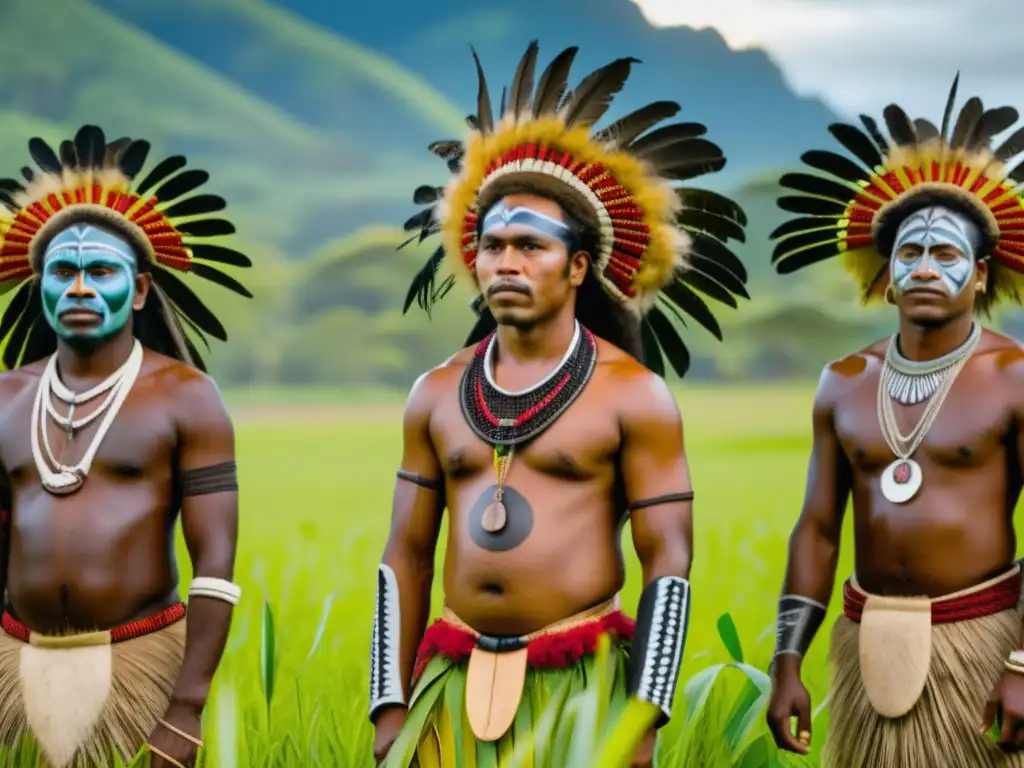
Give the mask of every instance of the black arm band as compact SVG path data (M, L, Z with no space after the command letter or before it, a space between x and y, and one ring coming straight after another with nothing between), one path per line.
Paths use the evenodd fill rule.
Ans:
M796 595L785 595L780 597L775 656L782 654L793 654L803 657L828 611L825 606L809 598Z
M391 567L381 563L378 570L376 604L371 645L369 718L374 721L380 709L392 705L406 705L401 678L400 652L401 620L397 579Z
M649 507L664 504L678 502L692 501L694 497L694 491L684 491L635 501L629 504L628 508L630 512Z
M440 481L427 478L420 475L400 468L396 473L398 478L410 482L427 489L437 491L440 487Z
M180 477L180 488L182 497L196 496L213 493L238 490L236 461L230 461L214 465L182 471Z
M690 607L690 585L688 580L677 576L663 576L649 583L642 592L637 614L636 625L627 671L627 689L630 694L656 705L663 712L656 727L661 727L670 719L688 626Z

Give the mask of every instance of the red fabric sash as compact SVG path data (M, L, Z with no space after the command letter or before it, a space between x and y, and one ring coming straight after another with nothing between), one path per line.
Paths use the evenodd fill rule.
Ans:
M534 668L560 669L569 667L585 656L595 652L599 637L606 633L632 642L636 622L620 611L616 611L596 620L561 632L540 635L530 640L527 645L527 664ZM471 632L448 622L443 618L435 621L426 631L418 650L413 677L413 685L420 676L428 663L436 654L458 663L468 659L477 642L477 636Z
M136 638L165 628L183 618L186 613L186 605L182 602L178 602L150 616L114 628L110 631L112 643L120 642ZM5 611L0 618L0 625L5 633L14 638L26 643L30 641L31 629Z
M1019 572L983 589L958 596L935 599L932 604L931 615L933 624L952 623L988 616L1016 607L1020 598L1023 574ZM862 593L851 585L849 579L844 585L844 613L851 621L860 622L866 599Z

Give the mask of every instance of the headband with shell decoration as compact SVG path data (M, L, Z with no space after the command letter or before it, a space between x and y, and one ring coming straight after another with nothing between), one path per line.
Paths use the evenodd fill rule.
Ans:
M632 312L640 326L646 366L663 375L666 358L680 377L689 367L689 353L670 318L685 325L684 312L721 341L720 325L699 293L735 308L737 295L748 299L746 270L727 244L730 238L743 242L746 216L736 202L708 190L671 185L723 169L726 160L718 146L703 138L706 126L692 122L655 126L679 113L679 104L668 101L653 102L592 133L591 128L605 113L629 76L633 58L621 58L587 75L574 90L567 90L569 72L578 49L570 46L555 57L533 87L538 48L534 40L520 61L510 87L502 95L499 121L495 121L487 82L475 50L478 85L477 113L466 118L471 130L466 140L434 141L429 150L446 161L453 178L446 187L421 186L414 193L414 203L429 206L405 222L406 231L420 231L403 245L440 233L442 242L413 280L403 310L407 311L415 300L427 313L453 286L456 274L437 279L442 262L453 263L454 271L470 278L476 260L478 216L509 189L536 189L538 194L551 196L597 233L598 253L591 254L593 271L605 293ZM483 299L478 296L474 304L480 312ZM480 340L471 334L468 345Z
M235 226L223 218L193 218L223 210L227 204L220 196L200 194L180 199L203 185L210 177L206 171L193 169L174 175L188 164L182 155L167 156L133 187L134 178L141 172L151 148L147 141L122 138L108 143L101 128L87 124L79 129L74 139L61 142L58 154L43 138L35 137L28 142L29 153L41 172L25 167L20 171L24 180L0 179L0 296L18 288L0 319L0 341L6 341L2 361L8 369L46 357L56 349L56 337L43 318L38 282L46 245L60 230L82 221L108 226L129 241L140 260L140 268L151 272L156 314L166 326L159 331L162 351L205 370L202 358L182 328L183 321L208 348L204 333L226 342L228 336L221 322L174 272L189 272L246 297L253 296L237 280L202 261L250 268L249 257L232 249L192 239L234 234Z
M882 111L891 140L885 138L873 117L860 115L865 131L848 124L831 124L830 132L863 166L844 156L824 150L807 151L801 159L807 165L834 178L802 173L785 173L778 184L803 194L782 196L776 203L785 211L800 215L781 224L769 237L778 241L771 260L780 274L787 274L838 256L858 284L864 304L884 298L890 280L890 249L899 222L923 207L942 205L958 210L976 222L985 239L980 253L990 260L990 290L978 298L980 306L987 307L1002 294L1019 303L1024 277L1024 162L1009 171L1006 165L1024 149L1024 127L1018 129L993 151L991 139L1017 122L1018 112L1009 105L985 110L979 97L968 98L954 120L953 113L959 80L958 73L950 89L940 129L923 117L912 121L902 108L892 103Z

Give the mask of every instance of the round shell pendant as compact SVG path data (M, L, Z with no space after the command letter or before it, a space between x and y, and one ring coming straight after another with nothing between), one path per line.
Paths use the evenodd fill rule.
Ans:
M920 489L923 481L923 474L920 465L912 459L898 459L883 470L881 477L881 490L884 497L890 502L896 504L904 503L912 499Z
M49 492L59 495L67 495L75 492L84 485L85 477L79 470L64 470L44 479L43 484Z

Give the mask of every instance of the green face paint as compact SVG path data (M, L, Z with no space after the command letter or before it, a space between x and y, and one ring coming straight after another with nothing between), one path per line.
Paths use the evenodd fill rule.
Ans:
M57 235L48 246L43 262L41 289L44 313L47 321L59 337L71 343L95 344L104 341L123 329L131 316L137 270L136 256L128 242L117 235L88 224L75 224Z

